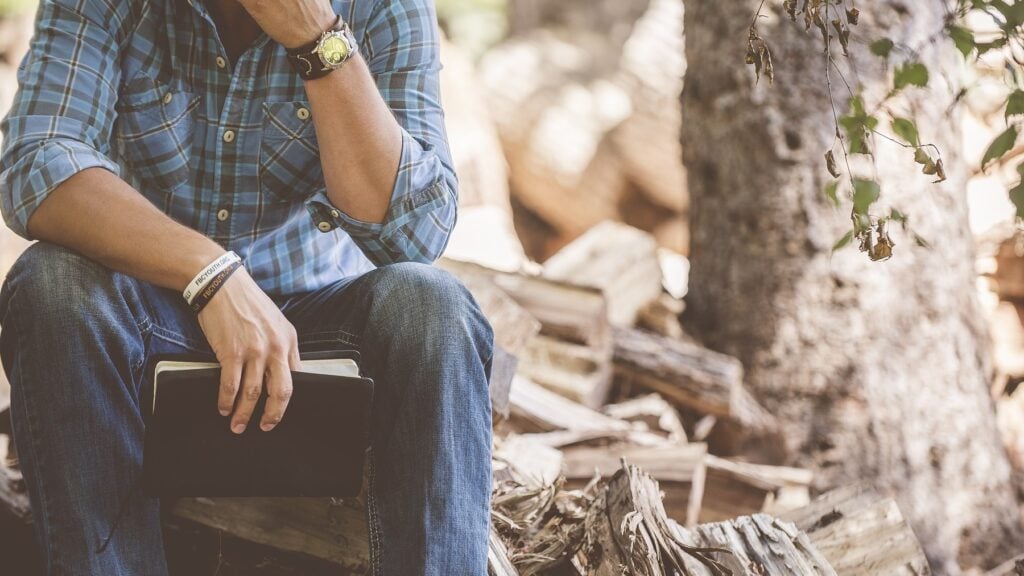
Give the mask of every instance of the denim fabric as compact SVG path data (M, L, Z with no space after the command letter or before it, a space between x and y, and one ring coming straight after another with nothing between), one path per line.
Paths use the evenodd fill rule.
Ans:
M72 251L47 243L36 243L13 266L0 293L0 354L12 387L12 418L34 512L36 532L51 575L156 576L166 574L157 500L144 497L137 485L141 473L143 426L139 404L140 391L155 353L210 352L204 335L179 294L112 271ZM385 266L314 292L276 299L298 331L301 350L356 348L362 353L364 373L375 379L372 440L373 461L368 514L373 574L380 576L485 576L489 519L491 422L487 383L492 350L493 332L469 292L447 272L422 264L404 263Z

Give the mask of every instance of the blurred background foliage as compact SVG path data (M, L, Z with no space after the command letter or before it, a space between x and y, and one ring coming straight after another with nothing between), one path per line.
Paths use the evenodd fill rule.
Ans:
M37 3L36 0L0 0L0 17L4 17L21 14L30 10L34 9Z
M506 0L437 0L436 6L441 25L448 37L461 46L476 59L488 48L496 44L503 38L507 31ZM20 0L0 0L0 2L9 1L16 2Z

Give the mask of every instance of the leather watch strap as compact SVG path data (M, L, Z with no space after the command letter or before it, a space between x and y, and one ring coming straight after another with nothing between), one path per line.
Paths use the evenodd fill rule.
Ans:
M297 48L290 49L286 51L289 62L295 71L305 80L309 80L323 77L338 67L336 66L326 66L317 50L325 35L331 32L340 32L344 34L349 34L347 27L339 15L332 26L319 37L308 43Z

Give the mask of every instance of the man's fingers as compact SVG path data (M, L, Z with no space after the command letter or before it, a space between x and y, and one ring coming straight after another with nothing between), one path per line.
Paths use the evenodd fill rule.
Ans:
M243 364L239 361L228 361L221 363L221 367L220 386L218 396L218 410L222 416L227 416L232 412L239 387Z
M293 388L289 362L281 358L268 366L267 392L268 396L260 424L261 430L270 431L281 421L291 397Z
M264 372L265 366L263 357L253 357L246 362L243 370L241 387L237 404L231 422L231 430L238 435L244 432L248 424L257 402L262 393Z
M289 360L290 370L297 371L301 369L301 359L297 344L293 344L289 353Z

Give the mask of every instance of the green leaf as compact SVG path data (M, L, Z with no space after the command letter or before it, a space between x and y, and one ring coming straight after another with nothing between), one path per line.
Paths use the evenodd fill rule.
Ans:
M868 140L870 133L878 124L878 119L866 113L863 101L858 95L850 98L850 114L839 119L839 123L846 133L846 139L848 146L848 152L852 154L870 154L871 152Z
M841 238L835 242L832 248L833 252L837 251L845 247L850 244L853 238L854 234L852 230L850 230Z
M1008 3L1002 0L990 0L990 5L1000 12L1006 20L1001 26L1003 30L1009 32L1024 24L1024 4L1018 1Z
M894 118L892 122L892 128L895 133L906 142L912 146L919 146L919 135L917 127L913 121L905 118Z
M830 181L825 187L824 193L826 197L833 205L833 206L838 207L840 203L837 193L838 189L838 181Z
M883 38L875 41L870 44L869 48L872 53L883 58L888 58L894 47L893 41L887 38Z
M911 85L919 87L923 87L927 85L929 80L929 73L928 69L924 64L917 62L908 62L897 67L894 74L894 87L897 91Z
M858 214L867 214L870 207L880 197L880 187L878 183L872 180L858 178L854 180L854 195L853 199L854 205L854 211Z
M1016 208L1016 214L1018 219L1024 219L1024 179L1018 185L1009 191L1009 197Z
M1008 121L1013 116L1020 115L1024 115L1024 90L1016 89L1009 97L1006 108L1005 116Z
M915 162L919 164L926 165L932 164L933 162L929 154L922 148L918 148L915 152Z
M893 208L890 214L890 218L894 221L905 225L908 219L907 216L897 209Z
M964 57L968 57L976 47L974 35L972 31L964 27L952 24L947 27L947 32L958 50L962 53Z
M1024 162L1023 162L1017 166L1017 170L1022 180L1013 188L1009 192L1009 196L1017 210L1017 219L1024 219Z
M1007 43L1007 37L1002 37L990 42L976 44L979 56L984 54L989 51L1003 48Z
M1009 151L1013 146L1017 137L1017 130L1015 126L1011 126L1001 134L991 143L984 156L982 162L983 171L991 162L999 159Z

